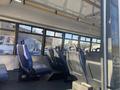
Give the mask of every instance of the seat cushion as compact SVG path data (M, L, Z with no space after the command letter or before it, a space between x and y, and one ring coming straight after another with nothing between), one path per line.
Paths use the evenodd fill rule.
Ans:
M38 62L34 62L33 65L33 69L35 70L36 74L42 74L40 75L45 74L51 73L51 69L49 68L44 64L42 64Z

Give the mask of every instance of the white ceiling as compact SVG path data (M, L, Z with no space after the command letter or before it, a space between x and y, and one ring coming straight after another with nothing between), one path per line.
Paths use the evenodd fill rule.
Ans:
M49 6L56 9L66 12L70 13L71 14L75 15L79 17L81 16L86 18L87 19L93 19L93 21L95 20L98 21L97 23L100 24L100 0L29 0L31 1L42 4L48 6ZM95 23L97 22L93 22L94 23Z
M67 15L72 15L78 18L77 19L79 22L80 20L81 19L87 22L88 23L93 25L93 24L100 27L100 22L101 24L100 19L100 1L102 0L25 0L25 2L28 1L26 2L31 2L39 4L40 7L40 5L44 5L46 6L44 7L49 9L51 6L51 8L56 10L59 11L59 10L65 13L66 14L67 12ZM11 0L5 0L1 0L0 5L9 4ZM15 0L12 0L13 1Z
M0 5L6 5L10 3L10 0L0 0Z

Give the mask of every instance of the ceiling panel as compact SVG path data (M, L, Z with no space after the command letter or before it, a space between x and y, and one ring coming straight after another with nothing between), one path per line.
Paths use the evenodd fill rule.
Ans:
M100 18L100 13L99 15L100 10L99 5L100 7L100 1L102 0L31 0L31 1L39 3L44 5L49 6L55 9L56 10L60 10L66 12L70 14L75 15L78 17L86 17L90 19L93 19L94 22L94 19L99 20ZM96 14L97 13L99 14Z
M68 1L67 4L67 9L72 11L75 12L79 13L80 11L80 4L81 0L66 0Z
M83 6L81 14L83 14L85 16L91 14L92 14L92 12L93 6L85 2L83 2Z

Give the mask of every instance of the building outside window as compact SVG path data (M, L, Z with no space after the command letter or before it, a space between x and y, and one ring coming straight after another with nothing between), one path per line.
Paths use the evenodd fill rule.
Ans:
M30 26L28 27L29 26L24 26L24 28L19 27L20 30L18 36L18 44L22 43L21 42L21 41L25 41L24 42L27 46L32 56L33 55L41 55L42 41L43 35L42 37L43 32L42 34L43 30L44 29L40 28L33 27L31 32L30 28L31 30ZM28 32L26 32L27 29Z
M45 47L45 54L47 54L47 53L50 48L54 48L60 46L61 48L62 44L62 33L58 32L51 31L47 30L46 32L46 36Z
M79 36L78 35L70 34L66 33L65 36L64 48L67 50L69 50L70 47L72 47L76 48L78 45L78 38Z
M15 31L14 33L16 25L13 23L6 22L2 21L0 21L0 54L6 55L7 54L13 54L14 47L15 37Z

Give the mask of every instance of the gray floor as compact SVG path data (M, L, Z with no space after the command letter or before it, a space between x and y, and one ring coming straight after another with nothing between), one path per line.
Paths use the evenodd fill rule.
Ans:
M9 80L5 82L0 82L0 90L66 90L71 89L71 85L72 86L70 82L65 83L63 80L59 80L49 81L42 79L35 81L19 82L17 79L17 74L14 70L14 72L9 72Z

